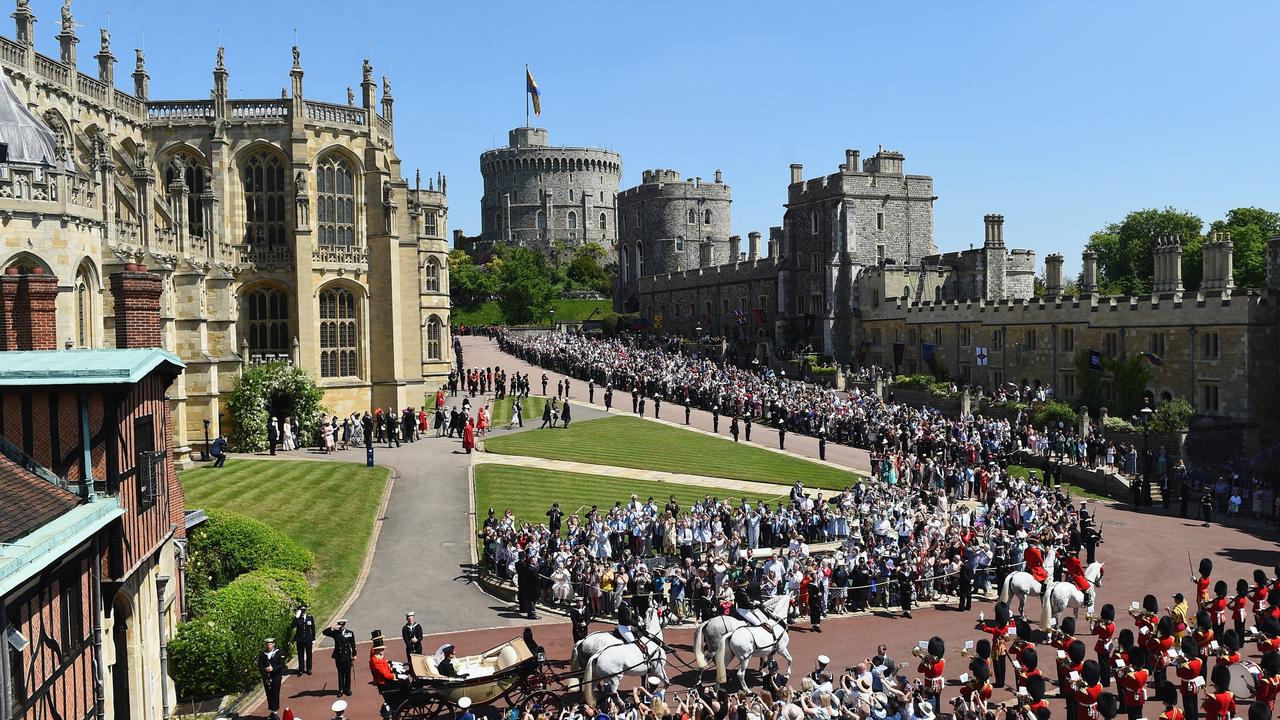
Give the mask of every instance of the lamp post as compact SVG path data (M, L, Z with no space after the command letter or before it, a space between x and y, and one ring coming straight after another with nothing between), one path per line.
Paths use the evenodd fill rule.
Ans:
M551 329L553 333L556 328L554 317L555 315L555 310L553 306L549 311L550 313L551 325Z
M209 436L210 420L206 418L202 420L203 424L205 446L202 452L202 461L207 461L211 458L209 454L210 448L210 440Z
M1154 413L1149 400L1144 400L1144 405L1140 412L1144 443L1143 452L1142 493L1140 497L1144 500L1150 497L1149 485L1151 468L1151 459L1149 445L1149 427Z

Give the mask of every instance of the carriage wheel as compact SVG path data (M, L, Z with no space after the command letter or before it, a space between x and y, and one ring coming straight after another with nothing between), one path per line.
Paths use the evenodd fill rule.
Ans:
M558 717L562 708L562 704L559 696L549 691L544 690L534 692L529 695L527 699L530 704L536 704L541 706L546 714L550 717Z
M436 717L445 709L439 699L415 697L411 696L403 701L396 709L393 714L394 720L426 720Z

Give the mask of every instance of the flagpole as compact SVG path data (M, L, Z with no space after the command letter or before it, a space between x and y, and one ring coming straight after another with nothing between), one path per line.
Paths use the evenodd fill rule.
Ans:
M526 63L526 89L524 95L526 103L526 128L530 127L530 95L528 87L529 66Z

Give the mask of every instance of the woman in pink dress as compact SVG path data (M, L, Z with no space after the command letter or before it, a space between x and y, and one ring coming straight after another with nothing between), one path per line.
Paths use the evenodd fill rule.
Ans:
M486 408L482 406L478 409L477 416L477 421L478 435L482 438L486 433L489 426L489 420L486 412Z

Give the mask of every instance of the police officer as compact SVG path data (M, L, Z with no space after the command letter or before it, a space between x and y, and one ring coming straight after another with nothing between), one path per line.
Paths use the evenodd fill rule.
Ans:
M661 395L657 395L655 394L653 399L654 403L654 415L655 419L659 418L661 403Z
M691 403L687 395L684 401L684 407L685 425L690 425Z
M296 611L293 621L293 635L298 663L297 674L312 674L312 651L316 633L314 617L310 614L306 605L300 605Z
M818 446L819 450L820 460L826 461L826 450L827 440L825 431L822 431L819 436Z
M406 621L402 629L402 638L406 647L406 660L408 661L412 655L418 654L422 654L422 645L423 633L422 626L416 622L415 613L411 611L406 613Z
M751 434L752 422L751 417L748 413L744 418L744 437L746 442L750 442L751 438Z
M613 392L611 386L607 386L604 395L604 401L605 407L607 412L611 410L612 403L613 399Z
M351 686L352 668L356 652L356 642L354 633L347 626L347 619L338 619L337 625L324 629L323 634L334 640L334 647L332 655L337 670L338 682L338 695L352 696Z
M282 676L286 666L283 654L275 645L275 638L265 638L265 648L258 656L257 660L268 704L270 720L277 720L280 701L280 695Z
M714 405L712 409L713 428L713 432L718 434L719 414L719 405Z

